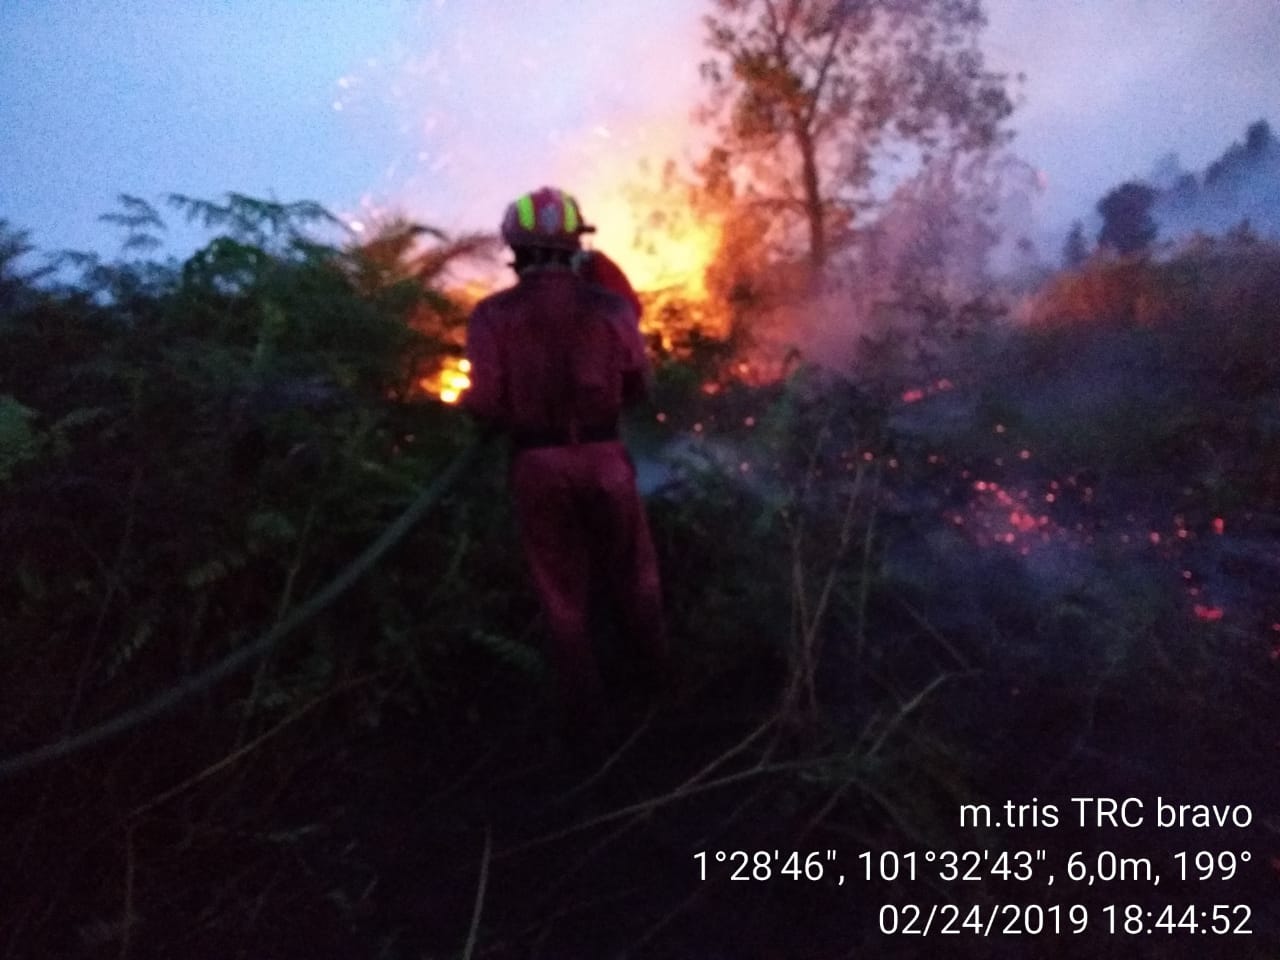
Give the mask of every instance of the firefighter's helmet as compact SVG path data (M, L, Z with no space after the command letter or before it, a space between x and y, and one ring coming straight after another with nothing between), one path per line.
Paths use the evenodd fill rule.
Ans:
M580 246L580 237L582 233L594 232L595 227L585 223L576 199L564 191L551 187L543 187L517 199L508 206L502 221L501 231L504 242L513 247L545 247L576 251Z

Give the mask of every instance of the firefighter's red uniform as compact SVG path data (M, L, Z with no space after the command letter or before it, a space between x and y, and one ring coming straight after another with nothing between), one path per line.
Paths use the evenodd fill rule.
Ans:
M638 321L642 310L641 303L624 271L610 258L601 251L595 250L587 255L580 273L589 280L624 297L632 308Z
M548 621L553 659L566 706L573 715L596 714L603 704L602 685L588 630L589 597L596 582L607 589L624 626L650 665L660 668L666 655L657 564L642 502L636 488L634 467L617 433L621 408L645 397L648 367L634 309L627 298L581 276L566 263L553 263L524 271L515 286L482 300L470 319L467 345L471 384L462 402L476 417L507 432L512 441L511 485L525 558Z

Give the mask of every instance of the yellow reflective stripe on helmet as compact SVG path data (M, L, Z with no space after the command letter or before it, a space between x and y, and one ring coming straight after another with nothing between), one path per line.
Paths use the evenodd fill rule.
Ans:
M535 226L535 214L534 201L531 194L522 195L516 202L519 222L522 228L528 230L533 230Z
M574 198L565 193L561 192L562 207L564 214L564 230L568 233L576 233L579 226L579 213Z

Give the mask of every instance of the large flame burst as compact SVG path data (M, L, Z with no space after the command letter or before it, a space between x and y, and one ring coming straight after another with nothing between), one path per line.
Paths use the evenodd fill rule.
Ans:
M589 217L598 225L595 246L613 257L627 273L645 307L641 330L660 339L664 353L678 352L677 345L694 326L704 337L721 338L728 335L729 319L708 277L722 250L724 223L717 211L708 208L688 185L680 182L669 167L657 185L618 181L593 192L596 198L588 208Z
M693 329L705 338L724 338L729 332L728 313L708 282L708 274L721 252L723 235L722 218L690 201L683 190L662 190L623 185L602 189L587 208L588 218L599 227L591 245L612 257L625 272L643 302L642 332L660 342L664 353L677 354ZM418 386L446 403L456 403L469 385L467 362L457 356L447 356L435 374L421 378ZM472 303L478 298L472 289L464 299Z
M718 224L710 220L696 220L691 210L645 210L628 204L625 197L615 194L599 205L597 246L620 261L638 292L651 295L664 291L674 291L690 301L702 301L708 297L706 274L719 249L720 233Z

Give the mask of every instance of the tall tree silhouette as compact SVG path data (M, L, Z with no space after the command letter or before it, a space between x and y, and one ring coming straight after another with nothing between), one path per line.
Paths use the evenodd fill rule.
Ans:
M976 151L1002 140L1002 123L1012 110L1003 76L986 71L977 38L986 21L982 0L714 0L713 13L705 18L710 57L701 67L710 90L702 118L716 127L720 146L748 171L755 199L784 233L803 236L803 251L814 270L821 270L841 236L870 201L870 183L894 148L910 146L925 157L944 151Z
M1089 252L1081 220L1074 221L1065 241L1062 254L1063 266L1068 269L1074 269L1080 267L1088 258Z
M1097 209L1104 222L1098 236L1098 244L1124 255L1145 251L1157 235L1157 226L1151 211L1157 196L1156 191L1144 183L1130 180L1113 189L1098 202Z

